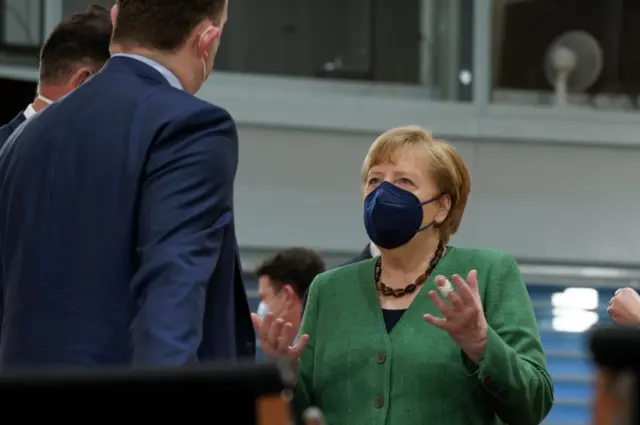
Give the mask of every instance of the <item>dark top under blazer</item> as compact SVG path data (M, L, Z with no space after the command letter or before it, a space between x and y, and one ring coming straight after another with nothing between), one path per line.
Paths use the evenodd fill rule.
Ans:
M0 348L1 367L68 365L183 365L205 360L233 359L244 353L253 356L255 339L241 277L233 215L233 186L238 160L238 143L235 123L227 112L171 86L157 70L133 58L116 57L109 60L101 72L63 99L47 107L11 136L0 158L0 282L5 301Z

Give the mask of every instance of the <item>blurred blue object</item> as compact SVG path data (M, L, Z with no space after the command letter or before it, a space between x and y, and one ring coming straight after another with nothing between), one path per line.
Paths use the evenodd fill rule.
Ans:
M543 423L546 425L587 425L591 423L591 418L592 414L589 400L574 399L576 400L570 399L565 400L561 399L556 399L554 406L548 416Z
M591 400L595 393L594 382L590 377L568 376L558 376L554 378L555 397L559 400L574 399Z

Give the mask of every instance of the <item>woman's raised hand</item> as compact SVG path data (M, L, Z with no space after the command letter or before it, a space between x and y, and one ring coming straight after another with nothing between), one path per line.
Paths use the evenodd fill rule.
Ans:
M443 317L439 318L429 314L424 315L424 320L447 332L474 363L478 363L487 345L488 331L488 324L484 312L482 300L479 292L476 270L470 270L466 280L455 274L450 281L444 276L436 276L436 284L439 291L429 291L429 296L433 304Z
M302 335L297 342L295 341L297 332L292 323L286 322L281 318L276 319L272 313L269 313L263 318L252 312L251 317L253 326L259 339L259 346L266 356L273 358L279 358L284 357L293 359L298 358L302 350L306 347L309 337L307 334Z

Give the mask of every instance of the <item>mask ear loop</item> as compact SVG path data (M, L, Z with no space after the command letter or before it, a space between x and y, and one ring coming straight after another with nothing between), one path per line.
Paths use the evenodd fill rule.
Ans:
M39 94L38 94L36 98L49 105L53 104L54 102L50 99Z
M420 228L419 228L417 232L419 232L427 229L432 226L436 226L438 224L434 219L433 221Z
M272 310L274 311L269 311L275 316L273 317L278 318L283 314L289 311L290 309L290 302L287 298L285 293L283 289L282 289L276 293L275 296L280 298L280 300L281 304L277 307L279 308Z
M421 203L420 204L421 207L428 204L439 200L442 198L443 194L442 193L431 199ZM418 232L425 230L430 227L432 226L437 227L438 224L435 219L433 221L418 229Z
M206 60L204 56L201 58L202 62L202 85L204 85L208 78L209 74L207 71L206 62ZM209 26L209 28L202 33L199 37L198 46L200 46L200 44L205 35L207 34L214 29L213 26Z

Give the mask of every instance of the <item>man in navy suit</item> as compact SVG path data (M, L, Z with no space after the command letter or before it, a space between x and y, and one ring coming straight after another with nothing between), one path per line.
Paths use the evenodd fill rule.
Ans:
M66 95L88 79L92 75L99 71L110 56L109 47L112 31L112 25L108 10L99 5L93 5L83 11L76 13L65 19L56 26L43 45L40 54L40 73L37 98L24 110L20 112L12 121L0 127L0 148L17 127L21 124L54 101Z
M112 13L115 20L110 59L98 74L64 98L46 108L10 137L0 158L0 281L6 299L0 346L0 367L127 364L147 366L186 365L208 360L226 360L255 354L255 338L241 275L234 225L233 188L238 159L238 142L235 124L228 112L193 96L209 77L227 17L227 0L119 0Z

